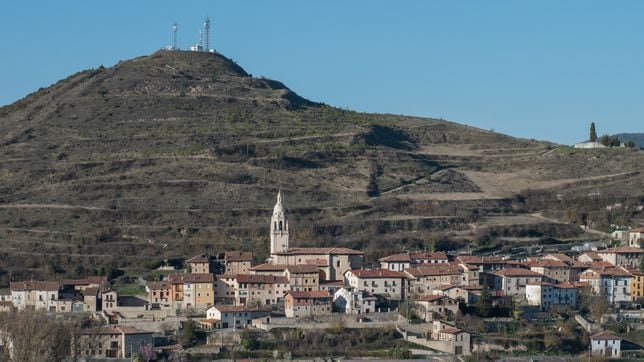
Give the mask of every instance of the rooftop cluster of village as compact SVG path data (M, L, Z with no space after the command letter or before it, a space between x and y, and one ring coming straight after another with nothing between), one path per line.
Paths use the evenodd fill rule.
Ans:
M291 247L286 208L280 191L273 211L270 227L270 257L264 264L252 265L253 252L225 251L215 255L199 255L187 258L185 270L171 273L161 281L149 281L146 286L147 298L117 295L106 276L71 280L11 282L10 289L0 294L2 309L42 309L52 313L86 312L99 315L106 320L107 326L85 330L83 334L103 347L91 346L88 338L80 351L89 358L130 358L141 343L153 343L161 322L176 321L178 326L191 314L201 328L208 331L246 329L269 330L273 328L298 327L300 323L327 322L334 314L350 315L349 323L399 323L399 331L404 332L409 317L395 311L404 310L422 320L426 329L415 342L433 350L458 355L470 355L476 348L467 329L452 323L460 308L488 303L493 307L523 308L537 313L559 308L578 309L582 293L594 296L612 307L634 306L644 295L644 274L639 270L644 252L638 244L644 237L642 228L620 234L625 244L596 251L556 253L531 256L523 260L512 260L499 256L448 255L442 252L418 251L390 255L379 259L379 268L364 268L362 251L341 247ZM591 340L593 353L611 357L620 356L620 338L611 332L595 330ZM397 316L392 322L392 312Z

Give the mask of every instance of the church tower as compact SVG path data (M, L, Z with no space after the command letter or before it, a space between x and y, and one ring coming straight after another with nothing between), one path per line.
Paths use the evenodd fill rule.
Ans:
M288 249L289 239L288 222L286 218L286 212L283 201L281 190L277 194L277 201L274 207L271 220L270 237L270 249L271 255L277 253L286 252Z

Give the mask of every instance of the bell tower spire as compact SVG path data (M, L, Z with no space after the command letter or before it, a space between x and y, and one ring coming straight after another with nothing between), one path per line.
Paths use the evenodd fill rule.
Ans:
M288 250L289 238L288 221L286 217L286 211L281 190L277 193L277 201L274 207L271 220L270 235L271 255L278 253L285 252Z

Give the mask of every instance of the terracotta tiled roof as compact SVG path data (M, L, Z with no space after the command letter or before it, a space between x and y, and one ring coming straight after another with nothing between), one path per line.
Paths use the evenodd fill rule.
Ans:
M329 299L333 298L333 295L326 291L291 291L287 293L287 295L291 295L294 299Z
M189 273L187 274L172 274L168 276L169 282L173 284L194 283L214 283L214 278L213 274L207 273Z
M328 266L328 262L326 259L318 258L316 259L308 259L304 261L307 265L324 266Z
M185 261L188 263L208 263L210 262L210 258L206 255L205 254L201 254L201 255L194 256Z
M362 278L406 278L405 274L401 272L384 269L375 269L371 270L361 269L356 269L345 272L347 273L351 273L357 277Z
M84 330L83 334L105 335L106 334L124 334L128 335L135 334L153 334L154 332L142 330L131 326L119 325L121 326L105 326Z
M599 333L598 333L589 337L593 340L623 340L622 338L617 336L613 333L609 331L604 331Z
M590 252L585 252L579 255L577 258L578 260L581 256L585 256L584 255L592 259L598 261L603 259L595 252L589 251Z
M240 274L236 276L237 283L262 284L289 284L289 279L283 276L265 275L254 275Z
M465 255L463 256L458 256L456 259L464 263L469 264L475 265L480 264L491 264L504 263L506 262L502 257L498 256L471 256Z
M228 262L237 262L248 261L248 262L252 261L253 256L252 252L230 251L226 251L224 254L224 259Z
M293 247L295 248L290 248L285 252L276 254L281 255L362 255L365 253L360 251L352 249L341 247L333 247L329 248L317 247Z
M458 275L462 274L462 270L456 265L448 264L424 264L420 265L414 266L405 270L405 272L414 277L421 277L439 275Z
M290 265L286 268L291 274L306 273L317 273L318 271L318 267L314 265Z
M35 281L25 281L21 282L10 282L10 289L13 291L31 291L35 290L52 291L58 291L60 286L57 282Z
M432 302L443 299L452 299L448 297L443 295L425 295L416 300L417 301Z
M568 264L562 261L558 260L546 259L541 259L543 260L535 261L531 261L526 263L526 265L532 268L532 267L539 268L539 267L546 268L568 268Z
M558 260L562 261L566 263L573 263L574 261L575 260L565 254L559 253L550 253L546 255L545 254L544 259L549 259Z
M85 296L97 296L99 291L99 288L95 287L92 287L84 289L84 292L83 292Z
M563 282L565 283L560 283L555 285L555 287L562 289L577 289L578 287L568 282Z
M210 308L214 308L219 311L224 313L233 312L261 312L270 313L270 308L252 308L247 306L241 305L242 306L228 305L216 305Z
M505 269L497 271L494 274L501 276L510 277L543 277L543 275L539 273L532 271L528 269L518 268L508 268L510 269Z
M631 233L644 233L644 227L639 227L641 228L638 228L630 230Z
M5 307L12 307L13 305L12 301L0 301L0 306Z
M597 252L598 254L613 253L621 254L632 253L644 253L644 249L635 247L625 246L618 246L620 247L611 248L602 250Z
M170 283L156 282L149 282L148 281L147 286L150 290L169 290L171 289L171 285Z
M260 264L256 266L250 268L251 271L260 271L258 272L266 271L274 271L272 272L279 271L285 271L288 265L284 264L279 264L263 263L265 264Z
M439 331L439 333L453 334L457 334L462 333L464 332L460 329L453 327L447 327Z
M448 259L446 254L442 252L407 252L405 253L401 253L388 256L379 259L380 262L404 262L434 260L446 260Z
M108 278L105 276L91 276L86 278L76 279L66 279L62 280L61 285L71 285L75 286L80 285L95 285L104 286L108 284Z

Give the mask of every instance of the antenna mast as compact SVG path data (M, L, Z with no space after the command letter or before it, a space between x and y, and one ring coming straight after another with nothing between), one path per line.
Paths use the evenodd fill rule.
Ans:
M174 22L173 27L173 50L178 50L178 42L177 40L178 26L177 22Z
M204 51L209 52L210 50L209 36L210 28L210 21L208 17L207 16L204 22L205 42L205 46Z

